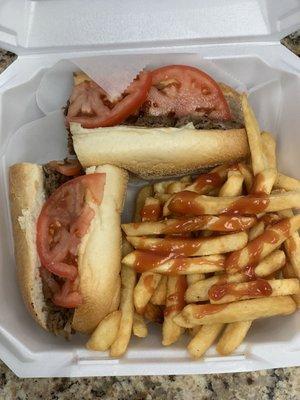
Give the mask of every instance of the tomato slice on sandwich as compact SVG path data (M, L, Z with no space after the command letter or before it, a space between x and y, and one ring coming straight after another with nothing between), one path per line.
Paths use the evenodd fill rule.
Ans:
M77 159L73 159L75 160L69 160L66 162L54 161L50 161L47 165L50 169L68 177L73 177L81 175L82 167L81 165Z
M152 86L149 92L146 105L148 114L155 116L166 115L172 113L179 117L194 115L197 116L206 116L212 119L221 120L229 120L231 117L230 109L224 96L218 84L208 75L204 72L194 67L182 65L170 65L152 71Z
M82 300L77 288L76 279L78 278L77 261L77 250L81 239L86 233L95 214L93 208L87 203L87 199L97 205L101 204L106 176L105 174L95 173L74 178L61 186L48 198L43 207L39 216L37 224L37 250L42 266L59 278L64 282L59 291L54 294L52 301L57 305L64 307L75 307L81 304Z
M74 122L78 122L85 128L106 127L120 124L130 115L134 113L146 100L152 81L150 71L142 72L129 86L118 101L114 102L109 101L107 93L98 85L92 81L85 81L74 87L70 100L67 117L67 123Z

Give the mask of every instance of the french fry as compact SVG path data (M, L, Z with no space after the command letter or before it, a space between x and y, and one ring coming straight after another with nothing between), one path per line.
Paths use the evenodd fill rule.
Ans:
M160 281L157 287L150 300L152 304L157 305L165 305L166 301L167 287L167 276L162 276Z
M160 274L165 274L174 276L177 275L187 275L187 278L196 275L202 278L204 273L213 272L212 270L224 271L224 268L219 265L224 263L223 256L216 256L199 257L187 258L182 258L172 259L168 262L154 269L154 271Z
M284 243L284 247L287 255L288 255L289 260L294 269L296 277L300 280L300 238L298 232L296 232L288 238L286 240Z
M145 201L143 206L142 209L146 206L150 206L154 205L155 206L160 204L159 200L156 198L152 196L149 196L145 198ZM143 217L141 217L142 219L143 222Z
M132 330L134 310L133 299L133 292L135 284L136 278L136 272L130 268L122 265L121 274L121 283L122 281L120 306L119 306L121 313L121 319L118 333L116 339L111 346L110 351L110 355L113 357L119 357L125 353L130 340Z
M188 331L190 335L190 336L194 337L200 330L203 327L201 326L195 326L197 327L189 328L188 327Z
M163 312L163 311L161 307L157 305L155 305L150 302L148 302L145 309L144 316L146 319L152 322L162 324L164 319Z
M274 141L270 134L264 132L261 136L263 151L264 161L267 168L258 173L254 178L252 187L250 192L257 194L270 194L272 190L274 184L277 178L276 159L275 148ZM263 235L265 225L264 221L260 221L257 225L250 230L249 235L249 241L255 240L258 236ZM247 326L249 331L251 326L250 321L243 324L242 322L235 326L235 338L244 338L247 334L246 330ZM240 326L241 331L242 332L238 333L238 326ZM238 344L236 339L236 345Z
M133 248L124 236L122 239L121 251L122 257L124 257L128 254L133 251Z
M140 211L140 214L142 223L147 222L151 222L158 221L162 216L162 206L160 200L156 198L152 197L146 197L144 205Z
M144 311L146 306L156 289L161 279L161 275L156 274L154 273L141 271L142 273L134 290L133 299L134 297L134 305L137 313L142 314ZM152 197L146 197L144 204L140 212L142 223L145 221L156 221L160 219L161 213L161 205L160 200Z
M239 170L242 174L244 178L245 185L246 187L247 193L250 193L253 183L253 179L254 179L251 168L247 165L243 163L240 163L238 164Z
M199 331L193 338L189 343L187 347L188 351L192 358L197 359L204 355L205 353L214 342L218 336L221 332L225 324L219 323L215 324L202 326Z
M213 169L208 173L200 174L193 183L186 187L185 190L196 192L200 194L207 194L213 190L222 186L225 181L227 177L228 172L233 166L223 165L217 167Z
M220 333L224 328L225 324L216 323L216 324L209 325L203 326L193 341L191 341L188 347L190 354L196 356L201 357L202 354L204 354ZM253 177L251 172L246 168L241 169L242 172L235 172L228 173L228 178L226 182L221 189L219 193L219 197L234 196L238 196L242 194L244 178L246 177L247 180L246 185L247 190L251 190L253 181ZM219 275L221 280L223 275ZM248 185L251 184L251 187Z
M277 171L276 169L268 168L269 169L265 169L256 175L254 179L253 188L252 186L251 192L257 194L270 194L277 177Z
M267 227L263 234L248 243L243 249L232 252L226 259L225 266L227 273L232 274L242 270L248 265L258 264L261 260L276 249L290 236L300 228L300 215L298 215L293 217L284 219L273 225Z
M158 285L161 279L161 275L150 272L146 272L141 274L137 284L134 289L133 295L135 310L136 308L137 313L142 314L144 313L145 308L147 304L150 300Z
M278 214L282 213L281 212L280 210L278 213L271 213L263 214L259 219L259 220L264 222L265 226L272 225L280 221L280 220L284 218Z
M274 279L266 281L259 280L247 282L239 283L234 283L217 285L213 287L213 293L209 293L210 299L211 304L221 304L228 303L236 301L243 300L260 297L267 297L264 293L268 293L267 296L283 296L297 294L299 293L300 288L298 279L294 278L295 279ZM220 298L218 291L224 291L224 295ZM228 288L230 289L228 294L226 291Z
M248 237L246 232L235 233L221 236L195 239L175 238L155 238L133 237L127 237L128 241L132 244L134 248L141 250L147 250L160 253L168 254L173 253L174 255L191 256L198 256L211 255L230 252L244 248L247 243Z
M191 176L189 175L185 175L187 176L183 176L180 180L182 182L187 184L191 184L192 180Z
M121 318L121 311L114 311L106 316L98 325L87 342L86 347L90 350L101 351L107 351L116 339L118 334Z
M295 270L291 264L287 262L283 268L282 271L283 277L287 279L290 278L296 278ZM298 294L294 294L292 297L295 302L297 306L297 308L300 308L300 293L296 293Z
M229 323L241 321L247 321L279 315L287 315L295 312L296 308L295 302L293 300L290 296L280 296L276 297L269 297L247 300L226 304L207 304L203 305L191 304L187 305L178 315L173 318L174 323L184 328L191 328L198 325L203 325L219 323Z
M168 187L168 186L174 182L177 182L174 180L170 180L166 181L158 182L153 185L154 193L157 194L165 194Z
M232 275L216 275L212 277L196 282L193 284L189 285L186 291L185 296L185 302L190 303L201 301L205 301L209 299L208 293L211 287L221 282L231 283L236 282L242 282L246 280L246 277L241 274L236 274Z
M265 164L268 165L268 168L277 169L276 154L276 142L272 134L265 131L261 133L262 147L263 152L265 160Z
M177 219L167 219L156 222L150 222L132 223L122 224L122 228L127 236L161 235L162 234L176 234L204 230L219 232L236 232L246 230L252 227L256 222L256 217L252 216L224 216L226 215L214 216L203 215L197 217Z
M209 273L219 271L224 271L225 256L221 255L214 255L203 257L199 257L187 258L183 257L175 258L170 258L167 256L159 255L152 253L136 250L126 256L122 261L123 264L135 269L138 272L143 272L146 268L150 268L149 271L161 274L178 275L188 275L198 273L202 274L205 273Z
M175 180L170 180L166 181L158 182L153 185L154 191L155 193L160 194L172 193L176 193L176 191L180 191L184 189L185 187L191 183L191 177L189 176L183 176L179 181ZM172 185L175 184L174 186Z
M140 190L138 193L136 200L136 205L134 217L134 221L137 222L141 221L141 217L140 213L145 203L146 198L152 196L154 192L153 190L153 186L151 185L147 185L140 189Z
M201 280L204 280L205 278L205 274L201 273L194 273L196 274L187 275L186 280L187 278L187 285L189 286Z
M300 182L299 180L285 175L280 173L278 173L276 182L275 183L275 188L283 189L287 191L299 191L300 189Z
M200 358L214 342L216 338L224 327L224 324L216 324L208 325L201 328L192 341L188 344L188 350L190 354L193 358ZM228 176L226 181L220 189L218 195L219 197L234 196L240 196L242 193L244 179L244 175L239 171L229 171ZM216 279L218 279L217 276L216 274ZM209 233L209 231L205 231Z
M224 275L226 274L211 277L201 281L195 283L187 288L185 296L185 301L189 303L201 301L205 301L209 299L208 292L211 287L216 284L225 283L233 283L244 282L248 280L248 276L246 274L239 273L231 275ZM254 272L255 276L263 278L278 270L285 264L286 258L284 252L280 250L276 250L266 257L255 267Z
M253 111L248 101L247 96L243 93L242 100L242 107L244 118L245 126L247 134L250 150L252 163L252 167L254 175L256 175L265 169L265 165L263 151L261 136L259 126Z
M166 193L168 194L172 194L177 193L185 189L188 185L188 183L180 182L182 181L177 181L169 184L166 189Z
M294 270L295 274L295 275L299 280L300 278L300 239L299 234L296 230L292 235L285 240L284 245L285 251L290 262ZM286 217L293 217L293 214L294 215L292 210L285 210L280 213L281 216Z
M212 197L184 191L173 195L164 205L163 213L165 217L173 213L180 214L184 214L188 213L196 216L199 215L240 214L258 214L262 212L274 212L283 210L289 208L295 208L299 207L300 201L300 191L292 191L284 193L272 193L267 198L265 197L253 195L232 197Z
M252 321L240 321L238 322L234 322L227 325L218 342L216 348L217 352L221 355L225 356L230 354L236 350L236 349L242 342L246 336L252 324Z
M146 324L142 315L135 313L134 312L133 327L133 334L138 337L141 338L143 338L147 336L148 334L148 329Z
M282 219L282 218L286 218L293 217L294 215L294 213L292 209L284 209L286 210L279 211L277 215L278 215L278 217Z
M185 304L184 301L184 295L186 287L186 278L181 276L175 277L169 276L167 284L167 288L166 307L164 313L164 319L162 331L162 344L167 347L177 341L182 334L184 330L173 322L173 318L182 310Z
M263 234L265 228L265 224L264 221L260 221L250 229L248 237L249 241L251 241L258 237L259 236Z
M224 183L219 192L219 197L234 196L240 196L242 193L243 184L244 178L242 174L238 171L229 171L227 181Z
M259 264L255 267L254 272L257 277L265 277L277 271L283 267L286 261L285 253L281 250L275 250L264 258Z

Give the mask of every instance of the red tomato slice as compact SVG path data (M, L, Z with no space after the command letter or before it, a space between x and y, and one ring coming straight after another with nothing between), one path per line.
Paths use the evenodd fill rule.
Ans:
M81 172L82 168L82 167L78 160L72 160L72 163L71 161L67 163L56 161L52 161L48 163L48 165L51 169L60 173L63 175L68 176L79 176Z
M146 104L147 110L149 114L154 116L165 115L172 113L179 117L191 115L198 116L207 116L212 119L223 120L227 120L231 118L230 109L222 92L218 84L208 75L202 71L193 67L181 65L172 65L157 69L152 72L152 86L149 92Z
M46 219L42 219L39 225L38 224L38 229L45 239L37 242L37 247L40 259L43 266L47 267L49 264L62 261L66 257L68 253L69 240L70 236L67 230L62 226L56 230L52 226L60 226L60 220L53 219L51 223L52 227L50 228L50 224L48 225ZM49 233L49 229L53 229L56 231L52 233L53 241L52 245L49 244L49 240L50 236Z
M55 275L56 275L60 277L65 278L71 281L75 280L77 276L77 269L74 265L68 264L61 262L55 263L55 262L47 265L46 269Z
M52 300L54 304L60 307L69 308L74 308L80 306L82 303L82 297L80 293L78 292L71 292L66 295L62 295L59 293L54 295Z
M149 72L141 72L137 78L130 85L119 100L115 103L111 103L108 99L107 93L99 86L94 82L90 81L86 81L74 87L70 100L67 117L67 123L74 122L78 122L85 128L91 128L112 126L117 125L124 121L127 117L135 112L145 101L152 82L151 73Z
M62 287L61 291L57 293L55 293L52 300L55 305L66 308L73 308L77 307L82 304L83 300L81 294L77 291L72 291L72 284L70 281L66 281Z
M62 295L59 293L54 295L52 300L55 305L65 308L75 308L82 304L83 300L81 294L78 292L71 292L66 295Z
M63 295L68 287L67 282L74 281L78 274L76 263L77 248L80 242L80 238L85 235L94 216L94 212L91 207L85 203L85 197L89 195L97 204L101 204L105 182L105 174L96 173L77 177L67 182L58 188L48 199L45 203L42 209L37 222L37 235L36 237L37 249L42 266L53 274L66 279L65 286L65 291L60 291L55 293L55 304L65 307L70 307L67 305L63 306L62 304L73 304L79 301L79 293L69 290L64 299Z
M83 237L86 234L89 227L90 223L93 218L95 214L94 210L86 204L85 204L80 215L77 219L72 225L71 230L71 234L79 238Z
M76 229L82 229L81 224L86 232L86 225L90 223L91 219L91 212L88 216L84 202L84 196L89 189L97 203L101 203L105 181L105 174L100 174L96 173L75 178L67 182L58 188L48 199L45 203L38 218L37 227L37 249L42 264L45 268L51 263L63 262L69 252L70 234L73 224L76 223ZM85 214L82 216L84 210Z

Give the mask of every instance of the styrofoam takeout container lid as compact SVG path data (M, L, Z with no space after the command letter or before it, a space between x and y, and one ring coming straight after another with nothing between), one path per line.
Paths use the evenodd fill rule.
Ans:
M262 129L271 131L277 136L279 167L281 171L300 178L300 168L298 159L300 114L300 65L297 57L280 45L279 39L294 29L300 20L300 6L298 0L234 0L230 2L223 0L152 0L151 4L145 0L92 0L88 1L78 0L2 0L0 8L0 45L17 53L19 57L0 77L0 314L0 357L18 376L30 377L156 374L177 374L231 372L299 365L300 353L299 313L285 317L276 317L255 322L242 346L231 357L220 357L212 347L201 361L191 361L187 353L185 339L169 348L161 346L161 328L151 326L150 335L145 339L132 338L128 351L122 359L111 359L107 353L91 352L84 348L86 338L77 334L70 343L42 331L26 312L17 286L9 210L7 174L9 165L15 162L26 161L42 163L49 160L62 158L66 153L66 139L60 107L65 98L68 89L65 85L62 90L49 84L53 78L67 86L71 71L79 64L92 69L97 79L104 79L94 69L95 61L115 65L111 56L117 54L133 66L127 78L143 64L157 65L178 58L182 64L196 60L214 75L237 87L247 90ZM130 182L124 218L128 220L134 194L141 181Z

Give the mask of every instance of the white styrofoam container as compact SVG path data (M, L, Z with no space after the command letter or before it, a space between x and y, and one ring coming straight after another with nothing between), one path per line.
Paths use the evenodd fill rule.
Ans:
M26 161L42 163L51 159L65 157L66 144L61 113L57 110L45 116L37 104L35 95L44 72L60 60L81 56L106 54L165 54L182 53L181 63L185 63L185 53L193 53L210 60L244 84L250 94L250 99L263 129L272 131L278 138L279 169L300 179L300 166L298 161L300 114L300 60L280 44L279 39L300 25L300 4L298 0L279 1L227 0L200 1L196 0L154 0L150 2L139 0L116 1L46 0L35 1L2 0L0 6L0 45L17 53L19 57L0 77L0 327L0 357L18 376L29 377L113 375L181 374L233 372L299 365L300 353L299 313L285 317L276 317L255 322L243 345L230 357L220 357L212 348L201 361L191 361L186 352L185 339L169 348L162 348L160 328L153 327L149 336L142 340L133 337L127 354L121 359L112 359L107 354L87 351L84 347L85 338L77 334L70 343L55 337L38 328L25 309L16 283L11 226L9 214L7 170L13 162Z

